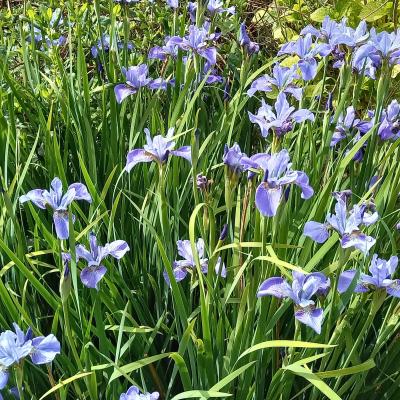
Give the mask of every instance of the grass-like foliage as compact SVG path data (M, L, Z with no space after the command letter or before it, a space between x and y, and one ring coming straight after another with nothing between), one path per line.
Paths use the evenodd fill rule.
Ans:
M394 97L400 54L400 32L374 30L363 20L358 26L326 17L321 24L305 26L288 42L267 47L254 28L248 6L241 2L127 1L96 1L90 2L67 1L40 5L20 1L1 9L0 28L0 293L0 394L6 399L154 399L229 398L241 400L342 399L397 399L400 381L398 249L400 245L400 105Z

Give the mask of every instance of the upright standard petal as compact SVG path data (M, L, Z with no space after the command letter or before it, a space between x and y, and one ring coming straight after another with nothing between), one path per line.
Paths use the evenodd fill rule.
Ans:
M154 161L154 157L143 149L134 149L129 152L127 156L127 161L126 165L124 169L126 172L130 172L131 169L139 163L145 162L149 162Z
M261 183L258 187L256 191L255 200L256 205L258 209L263 216L272 217L276 215L281 199L282 195L282 191L281 187L273 188L269 188L266 183Z
M60 344L56 337L52 334L44 337L43 336L37 337L32 340L32 351L30 355L33 363L38 365L39 364L44 364L52 362L57 354L60 354L61 348Z
M312 328L317 334L321 334L321 329L323 317L323 310L320 308L313 309L311 308L305 308L303 309L299 309L295 311L295 318L302 323Z

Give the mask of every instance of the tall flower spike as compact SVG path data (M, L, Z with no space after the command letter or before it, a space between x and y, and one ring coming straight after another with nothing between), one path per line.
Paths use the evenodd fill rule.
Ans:
M92 199L85 185L81 183L74 183L69 186L66 193L63 195L62 181L57 177L52 180L50 190L36 189L29 191L27 194L20 197L20 203L24 203L31 200L38 208L45 209L48 205L53 211L53 220L57 236L60 239L67 239L69 236L69 219L68 206L75 200L84 200L91 203Z
M126 252L130 250L128 244L122 240L118 240L108 243L103 246L98 245L96 236L92 232L89 236L89 251L82 245L78 245L76 248L76 255L78 260L83 259L87 261L88 265L81 272L80 277L84 286L98 290L98 284L105 274L107 270L105 266L101 265L102 261L109 256L113 257L119 261L124 256Z
M282 136L293 129L294 123L300 123L307 120L314 121L314 114L308 110L302 109L295 111L295 107L289 105L289 104L284 93L280 93L277 98L276 102L274 106L275 110L263 100L262 99L262 104L256 115L255 115L248 111L249 118L251 122L259 125L263 137L267 137L270 130L272 128L277 136Z
M306 275L300 272L292 271L293 280L291 286L287 281L280 277L273 277L266 279L260 286L256 297L261 297L271 295L277 298L290 298L295 304L295 318L302 323L312 328L318 334L320 335L323 316L323 309L315 307L315 303L312 297L321 293L325 294L329 289L330 285L330 281L324 274L319 272L311 273Z
M361 273L356 283L354 290L355 293L367 292L371 289L378 289L380 288L385 289L388 294L394 297L400 297L400 279L390 279L397 269L398 263L398 256L392 256L388 261L379 258L375 253L371 261L369 269L370 275ZM343 293L347 291L351 285L357 274L357 270L345 270L339 277L338 288L339 293Z
M134 149L129 152L127 156L127 162L125 167L125 171L128 172L139 163L146 162L150 162L154 161L160 164L165 163L170 155L178 156L183 158L190 162L191 162L191 146L184 146L174 151L175 143L172 139L174 132L174 128L170 128L167 133L166 137L158 135L152 138L149 130L146 127L145 131L147 143L143 148Z
M305 172L292 170L290 160L289 154L287 150L283 150L278 153L272 154L263 153L255 155L250 158L246 158L242 159L242 164L250 167L255 166L262 169L264 173L264 177L262 183L257 187L255 198L256 206L262 215L267 217L271 217L275 216L284 193L284 188L290 184L294 184L300 187L302 192L301 197L304 199L308 199L313 196L314 192L312 188L309 184L309 180Z
M328 213L326 219L325 223L321 223L313 221L307 222L304 227L304 235L309 237L318 243L324 243L330 236L329 230L335 230L341 237L341 248L349 248L353 247L359 250L365 254L367 254L376 241L374 238L363 233L360 228L362 225L367 226L374 224L378 219L378 214L374 209L373 205L362 204L361 206L356 205L348 212L346 202L340 198L337 198L337 202L335 206L335 214Z

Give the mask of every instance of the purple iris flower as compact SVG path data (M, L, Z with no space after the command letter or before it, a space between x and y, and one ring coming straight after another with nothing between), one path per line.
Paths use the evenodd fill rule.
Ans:
M99 40L98 40L96 45L92 46L91 51L92 56L93 58L97 58L100 51L103 50L108 53L111 47L111 39L109 35L107 34L103 34ZM128 51L132 51L134 47L132 43L127 41L126 46ZM125 45L123 41L118 41L117 44L118 49L123 49Z
M251 41L246 29L246 25L243 23L241 23L239 33L239 41L240 45L244 48L249 55L251 55L259 52L260 48L258 43Z
M303 79L307 81L314 79L317 73L317 62L315 58L318 55L322 56L326 56L331 53L331 48L327 43L313 44L311 33L306 35L307 36L301 37L297 41L289 42L283 45L279 51L278 56L285 54L293 54L297 55L301 59L298 61L298 65L302 73Z
M382 140L397 140L400 136L400 105L397 100L392 100L392 102L388 105L387 109L383 110L382 112L380 124L378 130L378 134Z
M187 51L191 51L196 54L206 59L210 65L214 65L216 62L216 58L217 52L215 47L209 45L209 41L214 39L215 35L209 35L208 30L208 25L205 25L200 28L194 25L189 25L189 34L183 38L178 36L174 36L169 39L167 43L168 46L175 45L182 50Z
M267 137L270 129L272 128L277 136L282 136L293 129L293 124L303 122L307 120L314 121L314 114L308 110L302 109L295 111L295 107L289 105L289 104L284 93L280 93L277 98L274 108L275 108L275 112L273 111L273 107L267 104L262 99L262 104L256 115L255 115L248 111L250 121L259 125L263 137Z
M177 282L184 280L190 270L195 270L196 266L195 259L192 250L190 240L178 240L177 243L178 254L183 258L180 260L175 260L173 266L173 274ZM196 243L196 247L202 273L207 274L208 270L208 259L204 258L205 254L205 245L203 239L199 238ZM215 272L225 279L226 276L226 270L225 266L222 262L221 257L219 257L215 267ZM170 287L171 285L168 274L164 271L163 275L166 282Z
M246 154L241 151L240 147L236 142L232 147L230 147L226 144L225 143L223 159L224 164L228 166L231 171L236 174L242 172L245 168L242 162L243 157L247 157Z
M179 0L166 0L167 4L170 8L176 9L179 8Z
M62 181L57 177L52 180L50 191L39 189L35 189L20 197L20 203L24 203L31 200L36 206L42 209L46 209L46 206L50 206L53 210L53 220L57 236L60 239L67 239L69 236L69 227L68 206L75 200L84 200L91 203L92 199L85 185L81 183L74 183L69 186L66 193L63 195Z
M151 139L150 131L146 128L145 131L147 143L144 148L131 150L127 156L127 162L125 167L125 171L128 172L139 163L144 162L150 162L155 161L160 164L165 163L170 155L182 157L191 162L191 146L184 146L174 151L175 143L172 139L174 132L174 128L169 129L166 137L158 135Z
M29 328L25 334L15 322L14 325L15 333L8 330L4 332L0 335L0 388L7 383L8 375L7 368L20 362L20 360L30 355L32 362L37 365L49 363L54 359L56 355L60 353L60 344L56 337L52 334L47 336L33 337L32 330Z
M76 248L76 253L77 259L85 259L89 265L81 271L80 277L84 286L98 290L98 284L105 274L107 270L101 263L106 257L111 256L118 260L119 260L124 256L126 252L130 250L128 244L122 240L117 240L110 243L107 243L103 246L98 245L96 236L92 232L89 236L89 240L90 250L88 250L82 245L78 245Z
M368 39L369 35L366 22L364 20L360 22L356 29L347 26L347 21L344 17L339 23L333 20L328 16L326 16L322 23L321 29L317 29L310 25L304 28L300 33L302 35L310 34L327 43L333 48L336 46L343 44L352 48L364 42Z
M366 133L372 128L373 124L371 121L364 121L356 118L355 111L353 106L349 106L346 111L345 116L343 113L339 116L336 127L331 140L330 146L332 147L336 145L341 141L350 135L350 131L354 128L362 133Z
M375 223L379 218L378 213L374 210L374 206L365 204L359 205L354 205L352 209L348 212L346 202L342 199L337 197L337 202L335 206L335 214L328 213L326 219L325 223L310 221L305 224L304 231L304 235L309 237L318 243L323 243L329 238L329 230L333 229L338 232L341 237L341 248L349 248L353 247L359 250L365 254L367 254L376 241L374 238L365 234L360 230L360 226L369 226Z
M122 67L122 71L126 78L126 83L122 84L117 84L114 89L115 94L117 102L120 103L127 97L136 93L143 87L147 87L152 90L166 90L168 82L160 78L152 79L148 77L148 68L146 64L141 64L137 66L132 66L127 69Z
M397 269L398 263L398 256L392 256L388 261L383 259L378 258L377 254L374 255L371 261L369 269L370 275L361 273L357 281L354 292L359 293L367 292L372 288L377 289L384 288L389 295L396 297L400 297L400 279L390 279ZM357 273L357 270L353 269L351 270L347 270L340 274L338 284L338 289L339 293L343 293L347 291L355 277Z
M293 66L290 68L286 67L282 67L279 63L276 63L273 69L273 76L266 74L252 82L251 86L247 93L250 97L254 95L254 93L258 91L269 92L273 91L273 87L277 88L279 92L289 93L293 95L297 100L301 100L303 89L298 87L293 84L293 80L300 78L297 72L297 65Z
M177 57L178 53L178 46L172 44L168 44L168 42L169 38L167 38L165 42L167 43L163 46L156 46L150 49L148 56L149 59L158 59L162 61L166 60L169 56L170 56L175 59Z
M374 67L381 67L382 61L387 60L390 65L400 64L400 30L390 33L384 31L377 34L375 28L370 29L370 38L368 42L358 48L354 54L353 61L353 67L360 71L362 70L365 62L369 59Z
M263 180L256 190L255 200L256 206L263 216L271 217L275 216L283 195L285 186L292 184L296 184L300 187L302 192L301 197L308 200L314 193L313 189L309 184L309 180L305 172L292 170L288 151L284 149L277 153L272 154L262 153L255 155L250 158L245 157L241 160L241 164L245 167L257 167L262 169L264 173Z
M206 83L209 84L219 83L223 83L224 80L223 77L217 74L214 67L207 62L204 64L203 73L205 76L209 71L209 75L207 76Z
M138 387L134 386L131 386L126 393L122 393L120 396L119 400L158 400L159 398L159 394L158 392L148 393L141 393Z
M234 6L226 8L223 8L223 2L220 0L209 0L207 5L207 9L212 15L226 12L227 13L233 15L235 14L235 8Z
M316 308L315 301L310 298L321 293L326 293L329 289L330 285L330 281L324 274L319 272L311 273L306 275L300 272L292 271L293 280L292 284L280 277L272 277L264 281L260 286L257 295L259 297L271 295L277 298L290 298L295 304L295 318L302 323L312 328L318 334L320 334L323 317L323 312L322 308Z

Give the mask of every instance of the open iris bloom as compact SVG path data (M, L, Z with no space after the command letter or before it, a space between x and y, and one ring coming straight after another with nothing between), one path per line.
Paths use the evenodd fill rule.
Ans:
M330 145L332 147L337 145L341 141L346 138L350 136L350 132L353 128L358 131L362 133L366 133L371 129L373 125L371 121L364 121L356 118L355 111L353 106L349 106L346 111L346 114L341 114L338 119L338 121L333 134Z
M178 156L184 158L190 162L191 162L191 146L184 146L174 151L175 143L172 139L174 132L174 128L170 128L166 136L157 135L152 139L149 129L145 128L144 130L146 135L147 144L141 149L134 149L129 152L127 156L127 162L125 167L125 171L128 172L139 163L146 162L150 162L154 161L160 164L166 163L170 155Z
M311 34L308 34L303 37L301 37L296 41L286 43L282 47L278 52L278 56L285 54L297 55L300 59L298 62L298 65L302 73L303 79L307 81L314 79L317 73L317 62L315 58L318 55L323 56L327 56L331 51L331 47L326 43L314 44L312 38Z
M249 170L248 178L251 179L255 174L251 169L263 169L263 182L257 187L255 200L257 207L263 216L271 217L275 216L283 195L284 189L287 185L294 184L298 185L302 191L301 198L308 199L315 193L309 184L309 180L306 174L301 171L296 171L291 169L290 157L287 150L283 150L278 153L273 154L263 153L259 153L249 157L243 155L238 162L243 170Z
M37 365L44 364L52 362L56 355L60 353L60 344L56 337L52 334L45 336L33 337L33 331L29 328L25 334L16 323L13 324L15 332L8 330L1 333L0 338L0 389L3 389L7 384L9 376L8 368L12 366L20 363L20 361L29 355L33 363Z
M196 269L196 264L192 249L190 240L178 240L177 243L178 254L183 258L180 260L175 260L173 266L173 274L176 281L179 282L185 279L188 273ZM208 270L208 259L204 258L205 254L205 245L203 239L199 238L196 243L196 247L199 259L201 270L203 274L207 274ZM215 269L216 274L224 278L226 277L226 269L220 257L219 257L216 264ZM164 271L163 275L166 282L170 287L171 285L169 277L166 271Z
M38 208L45 209L48 205L53 211L53 220L57 236L60 239L67 239L69 236L69 219L68 206L75 200L84 200L91 203L92 199L85 185L81 183L74 183L69 186L66 193L63 195L62 181L57 177L52 180L50 190L36 189L29 191L27 194L20 197L20 203L24 203L31 200Z
M235 8L234 6L226 8L223 8L223 2L220 0L209 0L207 5L207 9L212 15L216 14L220 14L225 12L228 14L234 15L235 13Z
M124 256L126 252L130 250L128 244L122 240L117 240L110 243L107 243L103 246L98 245L96 236L92 233L89 236L89 243L90 249L88 250L82 245L78 245L76 248L76 255L78 260L83 259L87 261L88 265L81 272L80 277L83 285L89 288L94 288L98 290L98 284L105 274L107 270L107 268L101 264L104 259L109 256L113 257L119 261Z
M245 165L241 162L244 157L247 158L246 154L241 151L240 147L236 142L232 147L229 147L226 143L224 148L223 163L228 166L229 170L236 174L241 173L245 169Z
M167 43L168 46L173 46L175 45L184 51L190 51L195 54L197 54L207 60L210 65L214 65L216 62L216 58L217 52L215 47L211 46L209 42L215 38L215 35L209 35L208 25L202 26L200 28L194 25L189 25L189 34L183 38L178 36L174 36L169 39Z
M247 33L246 26L244 23L241 23L239 33L239 41L240 45L244 48L249 55L251 55L259 52L260 48L259 49L259 44L250 40L250 38Z
M169 39L168 37L165 41L165 45L163 46L156 46L150 49L148 56L149 59L158 59L162 61L165 61L168 57L172 57L174 59L177 57L178 53L178 46L173 44L168 43Z
M168 6L169 7L175 10L178 8L179 8L179 1L177 0L168 0L166 1Z
M292 271L293 280L292 284L280 277L272 277L264 281L260 286L257 293L257 297L261 297L271 295L277 298L290 298L295 304L295 318L302 323L312 328L317 334L321 334L321 329L323 317L323 312L322 308L316 308L315 303L311 298L316 295L325 295L330 287L330 280L324 274L319 272L311 273L306 275L300 272Z
M339 23L333 20L328 16L326 16L323 21L320 29L317 29L311 25L309 25L303 29L300 33L302 35L310 34L330 45L333 52L336 46L341 45L345 45L352 48L365 42L369 36L366 21L362 20L359 24L356 29L354 29L348 26L346 18L343 18Z
M363 68L368 69L379 68L385 60L390 66L392 66L400 63L400 30L390 33L384 31L377 34L375 28L370 29L370 37L367 43L359 47L354 54L352 63L354 68L361 72ZM372 74L371 78L374 78L374 74Z
M367 292L371 289L386 289L387 294L399 298L400 296L400 279L390 279L397 269L398 263L398 256L393 256L388 260L380 259L375 253L371 261L369 269L370 275L361 273L356 283L354 290L355 293L362 293ZM351 285L357 274L357 270L353 269L351 270L347 270L340 274L338 284L338 289L339 293L343 293L347 291Z
M122 393L120 396L119 400L158 400L159 398L159 394L158 392L148 393L141 393L138 387L134 386L131 386L126 393Z
M255 115L248 111L249 118L251 122L259 125L263 137L267 137L270 129L273 129L275 134L279 137L282 136L293 129L294 123L300 123L307 120L314 121L314 114L308 110L304 109L300 109L295 111L295 107L289 105L289 104L284 93L280 93L277 98L274 108L266 103L262 99L262 104L256 115Z
M308 199L313 196L314 192L312 188L309 184L309 180L305 172L292 170L288 151L284 149L278 153L270 154L264 153L256 154L250 158L244 157L241 162L245 169L247 167L256 168L261 168L264 173L263 180L256 190L255 200L256 206L262 215L267 217L271 217L275 216L283 195L285 187L291 184L298 185L302 190L301 198Z
M327 214L325 223L310 221L305 224L304 231L304 235L309 237L318 243L324 243L330 236L329 230L333 230L338 232L341 238L341 247L346 249L353 247L359 250L365 254L367 254L376 241L373 237L367 235L361 231L361 226L369 226L375 223L379 218L378 213L374 210L374 206L365 204L359 205L354 205L352 209L348 212L345 198L337 197L337 201L334 214Z
M397 140L400 136L400 105L397 100L392 100L388 107L382 111L381 120L378 130L378 134L382 140Z
M153 79L148 76L148 68L146 64L141 64L137 66L132 66L127 69L122 67L122 71L126 78L126 83L122 84L117 84L114 88L114 90L117 102L120 103L127 97L136 93L143 87L147 87L152 90L159 90L157 89L166 90L169 83L161 78Z
M300 78L297 72L297 65L293 66L290 68L281 66L279 63L276 63L273 69L273 76L266 74L252 82L251 86L247 93L250 97L254 95L255 92L259 91L266 92L272 92L275 86L279 92L288 93L294 96L297 100L301 100L303 89L296 86L292 83L295 79L299 79Z

